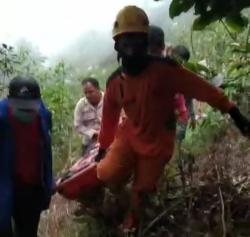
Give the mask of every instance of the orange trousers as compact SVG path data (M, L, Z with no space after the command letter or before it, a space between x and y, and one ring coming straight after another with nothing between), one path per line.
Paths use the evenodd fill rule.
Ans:
M129 144L130 143L119 138L115 139L110 148L104 159L99 162L97 166L97 175L99 179L108 185L112 185L117 186L125 184L129 179L131 177L133 177L132 195L131 194L132 202L132 206L136 206L139 205L140 199L140 194L151 192L155 191L158 183L159 179L163 173L165 164L168 162L170 157L160 157L142 156L133 151L133 150Z

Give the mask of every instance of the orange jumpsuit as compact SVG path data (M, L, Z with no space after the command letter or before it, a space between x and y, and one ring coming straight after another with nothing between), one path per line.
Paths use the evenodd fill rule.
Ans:
M175 133L174 94L181 93L185 96L194 98L207 103L223 112L226 112L235 105L227 99L219 89L212 86L202 78L175 63L164 60L151 61L148 66L141 74L134 76L126 75L118 72L113 75L112 79L108 82L104 99L103 116L101 130L99 136L100 147L105 149L110 148L105 158L98 163L97 168L97 175L99 179L108 184L121 184L127 181L130 176L133 175L133 185L134 193L138 193L148 191L153 191L156 187L158 181L164 170L164 165L168 162L172 155L175 141ZM119 115L122 108L128 116L118 128Z

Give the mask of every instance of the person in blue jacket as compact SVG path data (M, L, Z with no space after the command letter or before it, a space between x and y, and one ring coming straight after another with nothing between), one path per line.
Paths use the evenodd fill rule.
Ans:
M51 131L52 125L51 118L51 114L45 106L41 98L40 88L36 80L32 78L22 77L18 76L11 80L9 87L9 92L8 96L0 101L0 237L36 237L41 211L48 208L53 190L52 160L51 143Z

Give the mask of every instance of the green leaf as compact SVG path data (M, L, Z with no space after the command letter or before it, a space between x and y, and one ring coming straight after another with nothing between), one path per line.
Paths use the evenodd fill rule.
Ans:
M172 19L177 16L178 16L183 12L187 12L194 4L194 0L173 0L170 5L169 10L169 15L171 19L172 17Z
M204 71L202 72L210 73L210 70L205 66L201 64L197 63L196 66L198 71L200 72Z
M169 10L169 15L171 19L172 17L172 19L177 16L181 14L182 10L179 3L179 0L173 0L170 5Z
M187 62L183 65L191 71L196 72L194 73L199 73L204 72L209 74L210 72L210 70L205 66L201 64L193 62Z
M212 22L212 20L208 18L203 17L199 17L195 19L192 26L192 30L195 31L200 31L202 30L208 25Z
M245 44L247 45L241 44L231 44L232 48L232 52L243 53L250 53L250 43Z
M247 43L246 48L246 52L249 53L250 53L250 43Z
M241 15L238 15L234 16L229 16L225 18L225 22L226 24L229 28L231 32L237 33L241 32L247 27L248 23L249 22L247 17Z
M184 66L191 71L195 73L198 73L196 66L196 64L195 63L187 62L183 64L185 65Z

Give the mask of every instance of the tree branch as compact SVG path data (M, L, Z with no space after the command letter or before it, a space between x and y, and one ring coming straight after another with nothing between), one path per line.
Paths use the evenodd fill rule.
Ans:
M227 232L226 228L225 217L225 206L223 197L220 185L220 177L217 165L215 165L216 175L217 173L218 187L218 191L220 200L221 208L221 215L222 229L223 233L222 231L222 237L226 237Z

